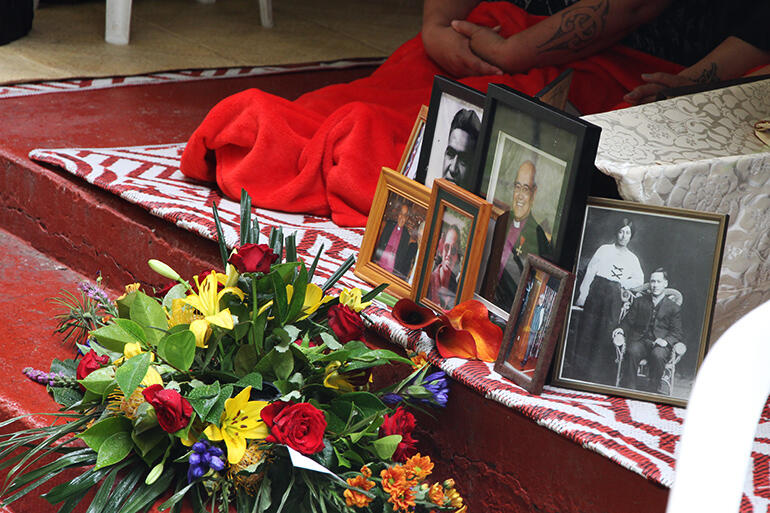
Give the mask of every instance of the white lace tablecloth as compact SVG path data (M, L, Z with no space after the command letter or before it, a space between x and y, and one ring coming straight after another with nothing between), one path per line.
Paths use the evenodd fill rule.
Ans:
M753 126L756 121L770 118L770 79L735 86L584 117L584 119L603 128L595 164L599 169L616 180L621 197L627 200L650 204L730 214L711 339L715 339L737 319L770 297L770 149L754 135Z

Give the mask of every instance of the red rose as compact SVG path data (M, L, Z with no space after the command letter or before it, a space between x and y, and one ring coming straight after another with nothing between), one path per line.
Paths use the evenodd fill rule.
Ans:
M387 436L394 435L401 435L402 439L393 455L392 460L399 462L404 462L410 457L416 454L416 441L412 436L412 432L416 425L415 417L407 411L399 407L392 415L385 415L379 431L380 438Z
M270 430L270 435L265 439L269 442L284 444L306 455L314 454L324 448L323 436L327 424L323 412L308 403L298 403L294 404L281 401L277 401L263 408L261 412L261 417Z
M81 360L77 366L76 375L77 379L83 379L96 370L109 363L109 357L106 355L98 356L94 350L90 350Z
M161 428L166 432L173 433L185 428L189 423L193 410L189 402L176 391L169 389L164 389L162 385L155 384L145 388L142 392L146 400L155 410L158 422Z
M352 340L360 340L363 334L364 325L360 316L346 305L336 304L329 308L328 313L328 319L329 325L339 340L340 343L344 344Z
M270 271L271 264L276 261L278 257L267 244L256 244L250 243L242 246L229 258L228 262L236 267L240 273L249 272L259 272L266 273Z

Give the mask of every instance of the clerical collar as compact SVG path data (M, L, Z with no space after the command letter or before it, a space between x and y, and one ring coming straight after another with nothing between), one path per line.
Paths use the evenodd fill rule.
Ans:
M521 224L521 222L514 219L513 221L513 225L516 229L520 228Z

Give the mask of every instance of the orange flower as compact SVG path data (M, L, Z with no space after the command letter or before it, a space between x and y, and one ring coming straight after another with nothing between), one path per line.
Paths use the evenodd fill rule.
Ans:
M419 369L428 364L427 356L425 352L420 352L410 358L412 362L412 367L415 369Z
M370 469L365 464L360 470L361 474L367 479L371 477L372 473Z
M348 507L353 506L360 508L366 507L373 499L357 491L349 489L346 489L343 493ZM353 478L348 478L347 482L349 486L359 488L368 491L376 484L372 481L367 480L365 475L360 475Z
M431 461L429 456L421 456L418 452L417 454L408 459L404 465L406 471L407 479L421 481L425 479L432 472L434 465Z
M445 500L445 496L443 486L439 483L434 483L430 488L428 493L428 497L432 503L441 506Z
M436 346L440 354L445 358L455 357L494 362L502 341L502 329L490 321L487 308L477 300L464 301L440 316L408 299L402 299L397 302L392 311L393 317L406 327L412 329L422 329L436 341Z
M393 506L394 512L399 510L407 511L415 506L415 500L416 492L409 488L404 488L401 493L391 493L387 501L394 505Z
M394 465L392 467L382 470L380 475L382 479L382 486L384 491L392 495L394 492L398 493L407 487L408 485L406 477L406 471L402 465Z

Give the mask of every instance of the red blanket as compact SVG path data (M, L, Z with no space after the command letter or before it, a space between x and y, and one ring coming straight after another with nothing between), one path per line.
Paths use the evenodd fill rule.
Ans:
M434 75L443 73L426 55L419 35L403 45L370 76L350 83L329 86L289 101L252 88L227 98L213 108L189 140L182 158L181 169L187 176L206 181L215 181L227 196L238 199L242 188L248 191L256 206L276 210L330 216L339 226L365 226L381 166L396 167L420 107L429 103ZM641 83L640 73L655 71L679 72L679 66L621 46L616 46L598 55L563 66L538 68L524 74L463 78L461 82L485 92L489 82L503 83L532 96L567 67L574 68L570 101L585 114L609 110L617 106L624 94ZM479 4L467 19L488 26L500 25L502 35L507 36L529 27L542 19L505 2Z

